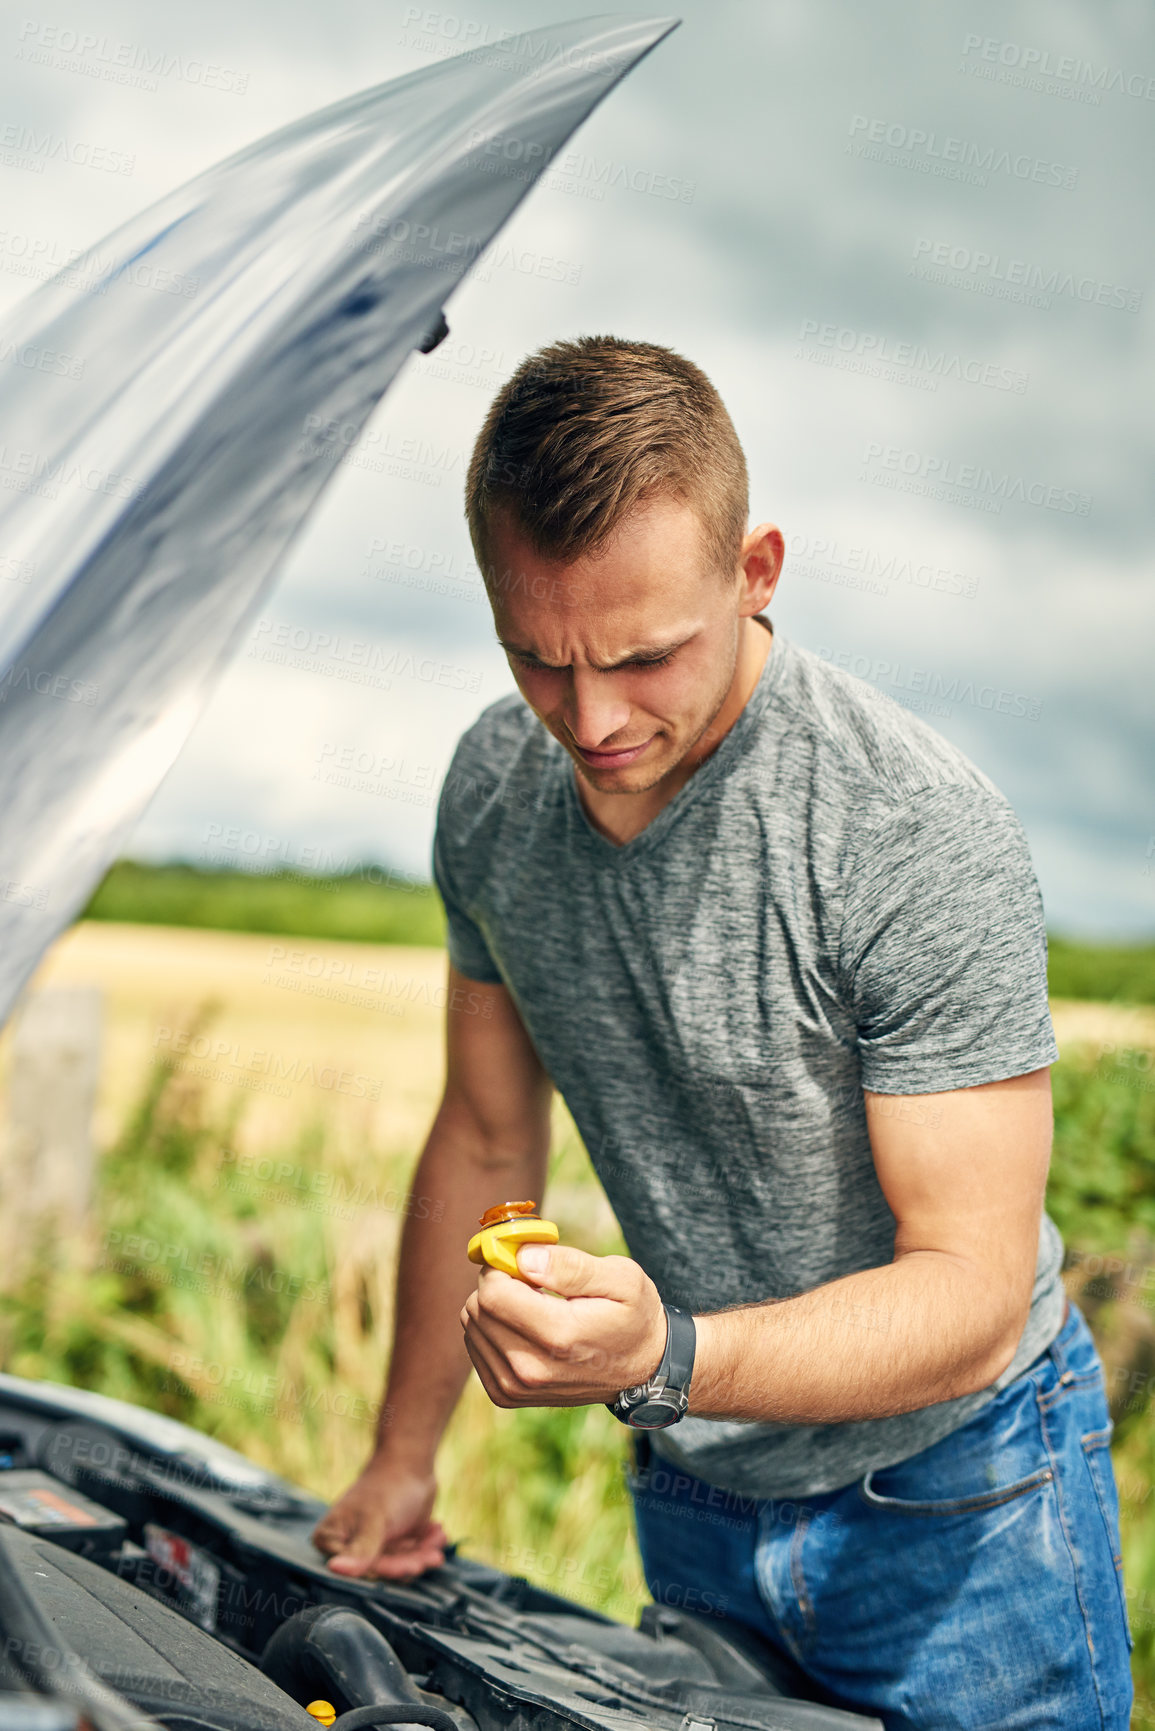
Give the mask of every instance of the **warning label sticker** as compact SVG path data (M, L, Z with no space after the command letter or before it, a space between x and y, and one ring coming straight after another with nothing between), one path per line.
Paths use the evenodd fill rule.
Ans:
M151 1522L144 1527L146 1550L159 1569L170 1576L176 1591L174 1595L188 1615L206 1630L215 1630L221 1572L220 1567L208 1553L181 1536Z

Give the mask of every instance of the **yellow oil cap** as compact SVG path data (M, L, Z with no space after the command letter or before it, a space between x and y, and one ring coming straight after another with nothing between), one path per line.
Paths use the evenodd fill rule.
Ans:
M306 1711L311 1715L323 1726L330 1727L334 1724L336 1717L335 1707L327 1700L319 1699L307 1704Z
M486 1211L478 1222L483 1229L469 1240L467 1251L468 1259L477 1264L483 1263L522 1280L516 1261L517 1248L522 1244L529 1243L557 1244L560 1234L556 1225L537 1216L535 1201L501 1203Z

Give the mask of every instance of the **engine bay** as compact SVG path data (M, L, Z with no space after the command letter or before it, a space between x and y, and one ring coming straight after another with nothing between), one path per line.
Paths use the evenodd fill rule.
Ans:
M445 1565L409 1583L367 1582L332 1575L309 1538L326 1505L191 1428L106 1397L0 1374L0 1731L66 1731L86 1723L102 1731L142 1731L142 1724L184 1731L318 1731L308 1703L330 1702L340 1731L376 1724L402 1724L442 1731L636 1731L840 1731L879 1726L879 1722L809 1698L791 1664L754 1631L726 1619L650 1604L634 1629L498 1569L449 1553ZM61 1725L43 1719L49 1708L65 1714Z

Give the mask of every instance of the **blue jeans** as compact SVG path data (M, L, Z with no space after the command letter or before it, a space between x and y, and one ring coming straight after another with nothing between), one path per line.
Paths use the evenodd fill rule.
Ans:
M1111 1430L1100 1361L1083 1317L1073 1305L1056 1340L1029 1368L952 1435L896 1466L875 1471L842 1490L794 1501L744 1498L681 1473L641 1443L632 1486L645 1578L657 1603L735 1619L759 1633L799 1668L813 1698L878 1717L889 1731L1044 1731L1127 1731L1131 1703L1130 1646L1120 1560L1117 1496L1108 1448Z

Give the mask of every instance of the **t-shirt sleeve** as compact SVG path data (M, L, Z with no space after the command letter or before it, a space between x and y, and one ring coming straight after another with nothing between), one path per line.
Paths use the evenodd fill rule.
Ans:
M445 911L447 923L447 945L450 961L457 971L472 980L490 983L502 983L502 976L494 961L479 927L466 910L455 882L449 859L450 850L445 831L444 804L439 812L433 847L433 874Z
M1053 1063L1058 1058L1047 998L1045 929L1040 895L1024 833L1010 806L996 794L972 786L949 786L921 793L860 836L847 862L839 966L856 1024L863 1088L876 1092L906 1094L944 1091L1009 1078Z

